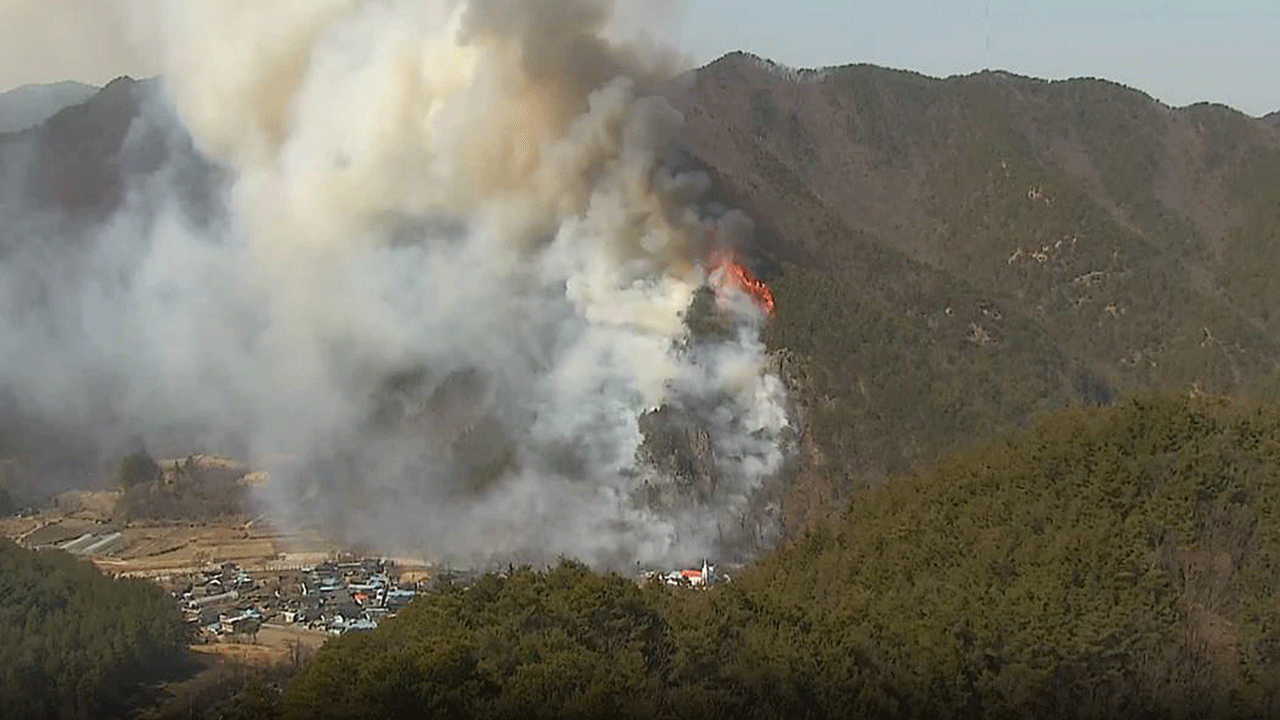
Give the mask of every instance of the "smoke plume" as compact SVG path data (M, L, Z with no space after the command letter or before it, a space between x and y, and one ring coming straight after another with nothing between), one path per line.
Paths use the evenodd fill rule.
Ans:
M432 558L551 558L562 554L611 565L695 557L759 540L760 493L781 467L788 424L783 386L769 371L759 332L766 315L742 293L721 312L723 332L706 338L690 331L689 313L707 286L712 254L750 236L750 222L702 202L710 183L678 151L681 116L655 92L672 71L672 57L620 41L607 3L585 0L282 0L270 3L176 0L151 8L144 18L164 60L164 90L129 137L182 145L187 131L198 153L223 170L216 212L197 212L181 191L183 169L172 164L134 177L118 211L92 228L78 252L63 252L66 223L4 200L0 208L12 230L1 260L0 297L9 308L0 337L0 380L23 407L91 433L106 447L136 432L152 445L198 441L205 447L235 447L255 463L278 457L262 501L297 523L317 522L345 539ZM681 487L652 458L691 450L707 465L700 487ZM678 448L655 447L641 430L643 418L679 418Z

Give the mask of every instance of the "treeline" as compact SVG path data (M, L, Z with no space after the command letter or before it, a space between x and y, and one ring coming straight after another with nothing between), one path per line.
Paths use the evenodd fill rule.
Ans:
M839 521L774 554L731 585L705 592L678 591L595 574L576 564L485 579L469 590L432 593L374 632L333 640L281 693L257 686L228 717L299 718L677 718L1265 717L1280 712L1280 409L1211 400L1159 399L1053 416L1021 436L990 444L857 498Z
M0 483L0 517L10 515L18 511L18 506L12 495L4 485Z
M185 641L183 622L173 602L155 584L139 580L115 580L102 575L95 567L60 551L32 551L0 539L0 718L98 720L122 713L135 701L139 684L172 667L180 657Z
M198 463L193 456L162 467L146 451L140 450L124 457L117 471L116 483L123 491L116 507L116 515L123 520L205 520L238 515L246 506L246 491L239 481L245 476L245 469L235 465L222 466Z
M11 515L23 509L23 500L15 490L19 486L17 464L0 457L0 517Z

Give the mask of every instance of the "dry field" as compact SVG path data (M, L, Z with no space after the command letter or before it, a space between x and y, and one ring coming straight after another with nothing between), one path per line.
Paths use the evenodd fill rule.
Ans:
M263 625L256 638L259 644L277 647L291 648L296 644L313 649L318 648L331 637L323 632L302 627L278 625L268 623Z
M83 494L64 506L72 513L51 509L29 518L0 518L0 535L30 547L58 546L87 534L102 536L118 531L122 533L122 542L107 554L90 558L105 572L150 577L197 571L211 563L235 562L247 570L271 571L319 563L344 548L313 534L287 534L261 518L253 521L235 520L204 524L182 523L114 523L97 519L94 512L84 510L91 501L106 502L99 494Z

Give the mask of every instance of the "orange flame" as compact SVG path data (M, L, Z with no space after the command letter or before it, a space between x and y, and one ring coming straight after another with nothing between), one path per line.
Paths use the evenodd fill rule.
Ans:
M747 268L738 262L731 252L723 252L712 258L711 277L713 281L713 287L722 307L726 301L726 294L734 290L745 292L766 315L772 317L775 309L775 301L770 288Z

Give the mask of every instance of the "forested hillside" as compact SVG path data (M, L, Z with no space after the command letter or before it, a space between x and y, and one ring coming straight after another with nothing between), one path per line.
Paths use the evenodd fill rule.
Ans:
M867 492L833 522L765 560L734 583L704 592L638 587L624 578L598 576L576 564L485 579L472 589L434 592L373 633L334 640L280 695L260 691L247 698L260 713L287 718L505 717L789 717L1079 717L1260 717L1280 712L1280 524L1280 408L1220 400L1151 399L1053 415L1028 432L952 457L931 470Z
M100 720L121 716L135 700L139 685L169 670L180 657L185 641L185 627L172 599L152 583L140 580L111 580L91 565L60 551L30 551L0 539L0 717L29 720L56 718L68 720Z
M1272 124L1217 105L1172 109L1135 90L1092 78L1050 82L998 73L939 79L867 65L796 72L738 52L688 75L670 93L686 117L685 138L692 152L711 168L726 199L747 209L760 225L755 253L778 299L771 344L788 354L794 395L808 411L805 464L793 488L791 519L798 523L855 487L929 464L943 452L998 430L1023 426L1044 409L1099 404L1149 389L1257 396L1275 385L1280 345L1276 275L1280 270L1280 134Z

